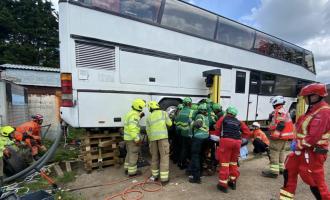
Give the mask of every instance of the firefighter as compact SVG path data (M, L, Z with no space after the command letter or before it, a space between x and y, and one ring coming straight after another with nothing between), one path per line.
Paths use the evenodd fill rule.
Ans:
M191 162L189 168L189 170L191 174L191 176L189 176L189 182L194 183L201 183L201 179L200 178L201 174L202 154L202 148L204 144L207 140L209 136L209 125L208 118L207 105L205 104L201 104L198 108L198 113L193 124L193 131L191 149Z
M266 135L260 128L260 124L257 122L253 122L252 127L253 130L252 133L253 140L252 138L252 143L254 147L254 148L253 152L256 154L267 152L269 151L269 140Z
M140 127L139 123L141 118L144 117L143 108L147 107L146 106L146 102L142 99L139 99L139 98L134 100L131 107L132 109L124 118L124 140L126 143L126 148L127 152L125 160L124 167L125 173L126 173L130 176L134 176L141 173L137 169L138 154L140 149L140 145L139 147L141 141L140 136Z
M179 113L175 121L175 123L177 130L178 137L180 138L179 144L180 150L180 156L178 164L179 169L184 169L187 167L188 159L188 153L190 152L191 134L191 126L190 126L193 119L193 116L194 112L191 108L192 100L190 97L186 97L183 101L183 106L184 106L180 112Z
M3 192L2 190L3 182L3 177L4 175L3 170L4 166L3 159L4 156L9 157L10 157L10 152L8 148L7 147L14 144L14 143L10 138L13 132L14 134L15 130L13 127L9 126L4 126L0 128L0 198Z
M167 112L161 110L159 104L155 101L150 101L148 104L149 110L151 114L147 117L146 124L146 129L149 141L149 145L151 156L152 156L151 167L152 176L151 176L150 180L153 181L157 180L160 175L160 182L164 183L168 182L169 178L169 151L168 132L167 127L172 126L172 122L167 113Z
M305 101L309 106L307 112L299 118L296 123L296 140L292 143L291 148L294 152L290 153L287 157L284 174L284 185L280 191L280 199L290 200L294 199L294 196L297 185L298 173L303 181L310 186L311 191L317 200L330 200L330 194L325 179L324 168L324 164L326 160L329 146L330 130L330 106L324 101L324 97L328 96L325 84L314 83L303 87L299 95L304 97Z
M283 96L274 96L270 101L273 106L274 110L272 116L271 122L268 128L271 133L269 150L270 148L270 164L269 169L261 171L264 177L274 178L278 178L279 173L283 173L284 167L285 152L285 148L287 141L294 138L293 129L293 125L290 114L284 108L285 101Z
M219 181L217 185L217 189L227 194L228 190L228 186L235 191L236 187L236 183L238 178L240 174L237 165L242 141L242 137L247 138L251 136L251 132L245 123L240 121L236 118L238 111L235 107L229 106L226 110L226 114L217 121L216 126L217 134L220 135L220 139L218 152L220 169L219 170Z
M43 122L43 116L39 114L37 114L32 116L32 120L24 123L16 127L16 131L22 134L22 139L19 135L18 138L22 141L24 141L31 150L31 153L34 159L36 160L40 159L38 155L39 151L43 151L43 152L47 150L45 146L43 144L42 146L41 137L41 126Z

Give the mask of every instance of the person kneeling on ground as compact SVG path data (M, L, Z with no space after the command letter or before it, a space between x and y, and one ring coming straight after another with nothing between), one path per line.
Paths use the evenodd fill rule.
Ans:
M253 137L252 141L254 148L253 152L256 154L267 152L269 151L269 144L270 144L269 140L266 135L260 128L260 124L257 122L253 122L252 127L253 131L252 132Z

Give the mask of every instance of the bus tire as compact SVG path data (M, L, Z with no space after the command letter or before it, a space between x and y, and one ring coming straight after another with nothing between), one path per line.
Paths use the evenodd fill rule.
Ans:
M162 100L161 100L159 104L162 110L166 111L169 115L174 114L176 111L176 107L181 103L183 102L179 99L164 99Z

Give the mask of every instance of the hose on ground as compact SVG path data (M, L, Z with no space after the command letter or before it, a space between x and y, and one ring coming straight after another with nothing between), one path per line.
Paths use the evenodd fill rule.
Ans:
M6 183L14 180L20 178L24 178L40 170L45 164L54 154L56 151L61 139L62 133L59 133L55 139L54 143L52 145L48 151L37 161L25 169L20 172L19 172L12 176L8 177L4 179L4 183Z

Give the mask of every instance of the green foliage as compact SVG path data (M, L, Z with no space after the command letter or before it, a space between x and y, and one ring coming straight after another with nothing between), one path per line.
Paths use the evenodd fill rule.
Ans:
M76 179L75 175L76 177L76 173L71 171L72 172L64 172L64 176L62 177L57 177L56 180L57 183L65 184L67 183L72 182Z
M0 0L0 64L9 63L15 64L36 65L48 67L59 67L59 53L58 46L59 48L58 29L58 17L53 8L50 0Z

